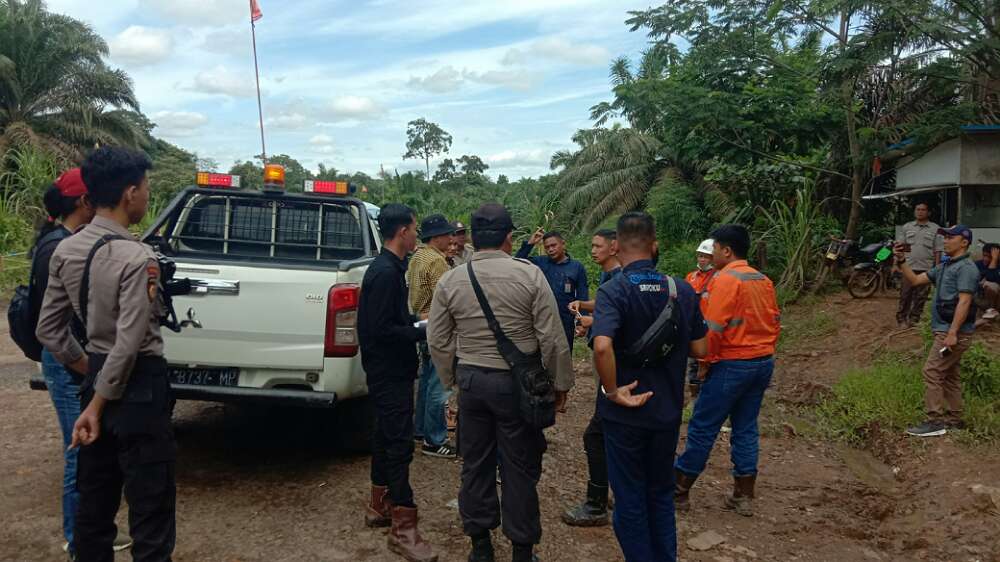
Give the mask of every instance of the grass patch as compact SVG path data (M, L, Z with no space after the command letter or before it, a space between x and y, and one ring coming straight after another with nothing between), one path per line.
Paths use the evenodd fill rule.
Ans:
M782 331L777 349L779 353L790 347L797 347L803 342L823 337L835 333L838 326L838 320L833 314L827 311L818 311L806 316L799 316L782 321Z
M924 418L924 387L921 372L922 363L886 357L869 367L850 371L833 387L833 396L817 407L818 428L829 437L860 445L866 429L877 424L882 428L900 431ZM969 443L1000 442L1000 355L991 352L981 343L976 343L963 358L961 370L965 403L965 420L969 429L958 433L960 440Z

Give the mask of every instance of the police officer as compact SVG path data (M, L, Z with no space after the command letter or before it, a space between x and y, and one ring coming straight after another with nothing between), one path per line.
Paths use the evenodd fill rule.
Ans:
M542 430L528 425L521 417L510 367L497 350L497 342L472 287L467 267L461 266L450 271L441 278L434 293L428 325L428 344L443 383L448 387L459 385L459 443L464 459L458 505L465 533L472 538L471 562L485 562L495 560L489 532L503 523L503 533L512 541L514 562L534 561L533 546L542 538L537 488L542 468L542 457L547 446ZM558 410L562 408L573 382L571 361L555 300L542 271L527 261L511 258L513 224L508 211L499 204L484 204L471 215L474 252L470 262L502 330L523 353L540 350L544 366L554 374ZM503 505L498 502L496 478L497 452L501 458Z
M150 195L146 172L152 165L144 154L123 148L107 147L96 150L82 165L82 177L97 214L90 225L58 244L50 263L50 277L37 328L37 337L56 359L77 373L86 373L81 392L82 413L74 425L71 447L81 446L78 462L77 484L80 494L75 533L76 558L83 562L112 562L116 527L114 522L123 489L129 508L129 529L134 540L133 559L140 562L169 561L175 544L175 443L169 416L170 392L159 322L164 311L157 260L151 248L137 241L127 229L145 216ZM88 341L84 350L72 335L70 325L75 314L83 320Z
M618 257L623 267L621 274L598 288L592 331L596 366L604 393L598 398L598 409L605 435L609 480L615 496L613 527L627 562L676 561L676 532L673 501L674 483L670 470L680 431L686 361L689 355L699 357L707 353L706 328L694 290L683 280L671 280L656 270L653 258L655 244L655 226L652 217L642 212L628 212L617 223ZM662 356L663 345L652 345L656 352L640 364L633 358L647 354L631 354L630 346L641 340L672 299L676 331L667 354ZM676 297L671 295L671 282L676 288Z

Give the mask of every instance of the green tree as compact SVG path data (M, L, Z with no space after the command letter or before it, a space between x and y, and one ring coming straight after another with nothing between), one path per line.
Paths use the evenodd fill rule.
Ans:
M103 58L109 54L107 43L87 25L68 17L48 12L42 0L0 0L0 154L8 145L29 144L44 149L66 163L78 160L84 150L99 144L116 144L135 147L143 145L147 139L136 113L140 109L130 79L123 71L108 67Z
M153 169L148 173L152 197L149 215L156 216L173 197L181 190L195 184L197 171L199 170L198 161L195 155L161 139L155 139L148 150L149 154L153 163Z
M438 182L443 182L455 179L457 170L455 162L450 158L445 158L440 162L436 171L433 177L433 181Z
M263 167L256 163L248 160L249 161L238 161L229 169L228 173L234 175L239 175L241 178L241 188L259 190L263 188Z
M431 178L429 162L432 157L449 152L452 142L452 136L445 131L437 124L422 118L407 123L407 135L406 152L403 156L404 159L421 159L425 160L426 178Z
M458 160L462 173L468 178L478 178L484 174L489 167L479 156L473 155L463 155Z
M505 186L510 184L509 178L505 175L504 174L500 174L497 179L496 183L501 186Z

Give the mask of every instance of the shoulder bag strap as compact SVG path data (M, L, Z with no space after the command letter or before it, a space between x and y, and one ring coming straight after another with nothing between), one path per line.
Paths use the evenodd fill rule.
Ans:
M487 322L497 341L496 347L498 351L507 363L513 367L518 360L521 354L520 350L516 346L506 335L501 328L489 304L472 268L472 263L470 260L466 265L474 292L486 318Z
M663 325L671 319L673 315L673 309L676 301L677 293L676 282L672 276L667 276L669 295L668 301L654 322L646 329L641 337L630 346L626 353L630 355L637 355L645 348L649 341L661 330Z
M90 268L97 251L102 247L112 240L128 240L124 237L116 234L109 234L101 237L93 246L87 256L78 298L80 309L80 320L85 334L87 326L87 310L89 303Z

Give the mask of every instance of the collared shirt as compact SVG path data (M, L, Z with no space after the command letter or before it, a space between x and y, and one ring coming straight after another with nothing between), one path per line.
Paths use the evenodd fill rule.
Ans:
M439 280L450 268L444 254L432 246L426 245L417 249L410 259L408 269L409 293L409 300L410 308L415 315L420 315L429 313L433 292Z
M544 366L553 374L556 390L567 391L575 384L569 348L563 335L555 300L541 271L526 261L514 258L500 250L476 251L471 261L478 280L503 332L524 354L540 350ZM428 342L433 361L445 386L454 386L454 368L457 363L506 370L511 368L499 353L495 336L489 327L472 287L466 265L452 269L441 278L434 293L428 325Z
M911 250L907 256L907 262L914 271L926 271L935 266L935 253L943 250L943 238L938 234L939 226L931 221L921 225L914 220L903 225L902 232L903 241L911 246Z
M926 272L929 279L935 284L936 288L931 309L931 328L933 332L946 332L950 330L952 324L943 320L938 313L938 303L944 301L957 301L960 293L968 293L974 295L978 287L980 276L979 270L973 262L969 254L958 257L952 258ZM973 333L975 329L975 313L970 313L960 328L961 333Z
M468 262L471 258L474 252L474 249L472 245L467 243L461 249L458 253L453 259L454 266L461 265Z
M692 287L699 296L700 300L700 307L703 314L707 313L707 305L710 292L711 283L719 272L716 269L712 268L707 271L703 271L697 269L689 273L685 279Z
M386 378L415 378L418 370L416 343L425 339L425 329L413 327L416 319L408 310L407 298L408 292L405 279L406 263L384 246L380 254L373 260L363 278L359 299L357 324L362 363L370 384Z
M525 242L515 256L521 259L526 259L541 269L556 300L564 330L568 332L571 340L575 325L575 315L567 309L569 303L576 300L584 301L589 300L589 290L586 270L582 263L567 256L560 262L556 262L547 256L529 256L533 246Z
M678 332L675 344L663 363L658 365L637 367L629 363L623 352L640 338L660 314L669 301L669 283L666 275L657 271L652 260L640 260L627 265L619 275L598 288L592 330L593 337L604 336L612 338L616 361L616 385L622 386L639 381L632 394L654 392L646 404L638 408L626 408L613 403L601 393L598 399L599 416L619 423L660 430L680 423L684 402L684 380L691 341L706 337L706 327L698 305L698 298L691 286L683 280L676 279L677 295L675 304Z
M140 242L125 228L113 220L98 215L91 223L58 244L49 264L49 280L36 332L39 341L62 364L71 364L83 356L84 350L71 333L72 317L80 311L79 295L87 255L101 237L111 234L122 236L127 240L111 240L95 254L90 270L86 333L89 340L86 351L97 354L107 354L107 359L95 379L95 392L111 401L121 397L130 378L137 355L163 356L163 347L159 319L164 309L159 284L159 269L155 254L149 246Z
M705 319L709 329L709 352L706 360L710 363L726 360L736 360L753 359L774 354L780 331L780 313L773 284L766 276L748 265L746 260L736 260L726 265L712 282Z

